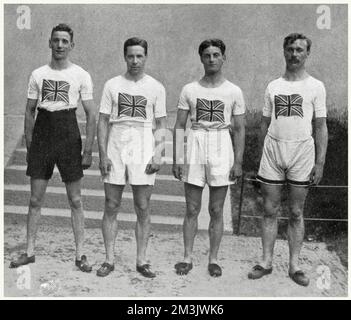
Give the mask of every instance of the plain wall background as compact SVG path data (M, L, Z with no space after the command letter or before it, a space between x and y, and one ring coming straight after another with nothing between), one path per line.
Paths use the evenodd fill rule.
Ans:
M312 39L311 55L307 63L307 69L310 74L324 82L327 90L327 103L330 108L336 108L341 111L347 109L347 66L347 5L328 5L331 11L331 29L318 29L316 22L319 16L316 12L319 5L246 5L232 4L184 5L178 4L116 5L28 5L31 10L31 30L19 30L16 23L18 16L16 10L19 5L5 4L4 9L4 114L24 115L28 77L32 70L50 61L50 51L48 41L52 27L62 22L70 24L74 31L75 47L71 55L71 60L85 69L91 74L94 84L94 100L98 106L104 84L108 79L125 72L125 63L123 59L123 43L128 37L136 36L146 39L149 44L149 54L146 72L163 83L167 92L167 109L173 126L177 102L182 86L189 82L200 78L203 74L203 69L197 52L200 42L206 38L219 37L227 44L227 61L224 67L225 77L242 88L249 111L262 109L264 90L268 83L282 74L285 66L282 45L284 36L292 32L302 32Z

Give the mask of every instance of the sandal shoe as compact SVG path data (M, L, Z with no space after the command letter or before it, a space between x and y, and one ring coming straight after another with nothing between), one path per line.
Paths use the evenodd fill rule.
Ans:
M105 261L97 271L97 276L102 277L104 277L110 274L110 272L114 271L114 265L106 262Z
M144 264L142 265L138 265L136 266L136 270L140 273L145 277L149 278L153 278L157 276L156 275L155 273L151 271L150 266L151 268L150 264Z
M28 257L27 253L22 253L17 260L12 261L9 266L9 268L17 268L23 265L29 264L30 263L34 263L35 261L35 255Z
M210 275L213 277L220 277L222 274L222 270L220 266L218 264L214 263L210 263L208 266L208 270Z
M92 270L92 268L89 264L85 255L82 255L81 258L81 260L75 260L75 265L83 272L91 272Z
M251 279L258 279L264 276L272 273L273 268L266 269L261 266L262 265L255 265L252 269L248 274L248 278Z
M308 286L309 284L309 279L302 270L299 270L294 273L290 273L289 271L289 276L293 281L299 285L304 286Z
M175 265L176 273L179 275L187 275L189 271L193 268L193 264L192 263L180 262L176 264Z

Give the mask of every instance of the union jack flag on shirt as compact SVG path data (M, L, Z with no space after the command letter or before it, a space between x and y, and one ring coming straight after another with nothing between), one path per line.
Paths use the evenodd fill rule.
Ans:
M119 93L118 104L118 116L140 117L141 117L146 120L146 111L147 99L143 96L134 96L124 93Z
M210 100L202 99L198 98L196 104L196 121L202 120L204 121L215 122L215 121L223 123L225 122L224 117L224 107L225 107L223 102L219 100Z
M274 97L275 109L275 115L276 119L280 116L288 117L293 116L298 116L302 118L303 118L303 111L302 107L303 99L299 94L294 94L290 95L275 95Z
M45 80L44 78L43 82L42 91L42 102L47 101L62 101L66 103L67 104L69 104L69 91L70 85L67 81L63 81Z

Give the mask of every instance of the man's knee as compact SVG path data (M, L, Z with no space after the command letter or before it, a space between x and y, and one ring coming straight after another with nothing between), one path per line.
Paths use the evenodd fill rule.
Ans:
M69 204L71 208L71 209L76 210L80 209L81 207L82 209L82 205L81 196L79 195L74 196L68 197Z
M275 218L277 217L280 205L280 203L275 201L266 200L264 203L264 217L267 218Z
M216 205L216 204L214 205L210 205L209 208L209 213L211 218L214 219L218 219L222 218L223 208L221 205Z
M289 215L289 220L292 222L300 222L303 218L303 207L298 205L292 205L290 206Z
M30 198L30 201L29 206L34 209L40 209L42 205L43 199L43 198L38 197L34 195L33 194Z
M201 209L201 205L197 203L187 203L187 209L186 213L188 217L192 218L196 218L198 215Z
M134 204L138 214L140 212L143 213L144 213L148 211L149 205L149 200L148 202L145 198L145 200L139 200L135 201L135 203Z
M120 201L114 198L106 197L105 200L105 212L108 214L115 214L118 210L120 206Z

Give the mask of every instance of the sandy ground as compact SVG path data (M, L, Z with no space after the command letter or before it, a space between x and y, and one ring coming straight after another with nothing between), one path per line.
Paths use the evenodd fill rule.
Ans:
M219 278L211 278L207 271L208 247L208 235L203 232L198 234L195 243L194 269L186 276L177 276L174 270L174 264L181 259L183 250L182 235L179 231L153 229L149 243L148 255L157 274L156 279L147 279L135 272L135 255L136 249L134 232L130 227L119 231L116 247L115 271L105 278L96 277L96 271L104 260L104 248L101 230L98 221L87 221L85 248L89 260L93 265L93 272L89 274L80 272L74 265L74 248L73 235L69 218L42 218L37 240L36 263L19 269L8 269L9 263L19 252L23 252L25 247L25 216L5 215L4 234L4 293L6 297L151 297L172 297L177 298L198 297L341 297L347 295L347 270L342 265L336 253L328 251L324 243L305 243L301 255L301 266L312 279L309 288L301 287L292 282L287 275L288 248L286 241L278 240L275 251L274 271L271 275L258 280L247 280L247 273L258 260L261 253L261 244L259 238L225 235L222 241L219 256L224 275Z

